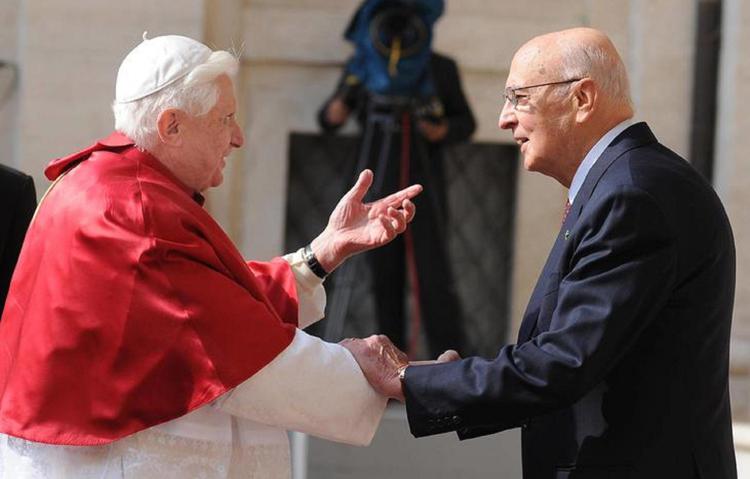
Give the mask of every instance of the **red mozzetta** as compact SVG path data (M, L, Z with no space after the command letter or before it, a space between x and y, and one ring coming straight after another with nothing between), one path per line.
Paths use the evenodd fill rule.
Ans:
M269 263L246 263L230 240L202 206L202 197L181 184L156 158L135 148L129 139L116 132L81 152L52 162L44 172L52 181L64 175L47 195L31 225L15 273L0 326L0 432L39 442L76 445L103 444L180 416L212 400L257 373L292 341L296 324L298 307L293 272L280 258Z

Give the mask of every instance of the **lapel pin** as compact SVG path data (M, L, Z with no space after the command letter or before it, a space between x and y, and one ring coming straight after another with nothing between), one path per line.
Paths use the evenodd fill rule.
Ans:
M570 236L570 230L566 230L564 234L564 240L568 240Z

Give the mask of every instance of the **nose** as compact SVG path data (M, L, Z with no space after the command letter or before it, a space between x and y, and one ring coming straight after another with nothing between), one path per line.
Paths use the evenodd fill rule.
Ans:
M239 148L243 146L244 142L244 135L241 128L236 121L233 121L233 125L231 141L231 145L235 148Z
M517 123L517 119L515 113L515 109L508 99L506 99L500 114L498 122L498 127L501 129L512 129Z

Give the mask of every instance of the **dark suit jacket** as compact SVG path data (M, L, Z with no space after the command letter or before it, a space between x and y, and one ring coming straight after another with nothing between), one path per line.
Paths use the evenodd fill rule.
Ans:
M4 304L12 274L28 227L36 207L36 194L32 177L0 164L0 205L4 205L0 209L0 314Z
M645 123L638 123L618 136L590 170L554 245L524 315L517 344L503 347L495 359L469 358L449 364L408 367L404 384L409 422L413 435L420 436L455 430L462 439L488 434L522 425L524 479L595 478L700 478L715 479L736 478L728 387L728 353L735 280L735 250L729 222L720 201L709 184L685 161L658 142Z

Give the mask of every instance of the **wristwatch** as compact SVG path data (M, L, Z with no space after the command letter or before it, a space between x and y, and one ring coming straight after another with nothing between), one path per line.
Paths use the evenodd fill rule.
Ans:
M303 258L305 262L312 272L321 279L325 279L328 273L320 264L317 258L313 252L310 243L304 247L303 252Z

